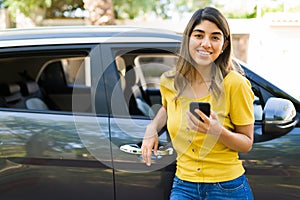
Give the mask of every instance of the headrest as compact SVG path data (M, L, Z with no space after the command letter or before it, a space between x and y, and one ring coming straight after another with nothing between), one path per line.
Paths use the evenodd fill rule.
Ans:
M2 83L4 84L0 84L0 90L1 96L7 96L20 92L20 86L18 84L12 83L8 84L10 83Z
M24 82L20 83L21 87L21 90L22 94L26 96L26 95L33 94L39 91L39 86L36 82L32 81L26 81L28 82Z
M117 56L115 60L116 62L116 63L119 73L121 73L122 77L123 76L125 75L126 67L125 61L124 58L123 58L119 56Z
M20 90L20 86L18 84L12 83L2 83L4 84L0 84L0 95L2 96L6 103L11 103L19 101L22 97Z

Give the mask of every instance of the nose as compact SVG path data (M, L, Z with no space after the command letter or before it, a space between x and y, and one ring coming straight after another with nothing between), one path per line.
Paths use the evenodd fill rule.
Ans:
M201 42L201 46L204 47L210 47L211 46L211 42L209 37L206 36L205 38L204 36Z

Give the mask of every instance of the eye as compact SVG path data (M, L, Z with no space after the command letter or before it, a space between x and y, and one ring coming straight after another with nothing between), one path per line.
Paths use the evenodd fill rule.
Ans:
M218 41L222 39L218 36L212 36L212 40L214 41Z
M204 38L203 37L203 35L201 34L194 34L194 37L200 39Z

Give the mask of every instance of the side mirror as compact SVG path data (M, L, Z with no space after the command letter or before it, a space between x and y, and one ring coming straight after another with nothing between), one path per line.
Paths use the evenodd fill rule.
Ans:
M263 113L263 125L262 130L263 134L273 135L277 137L285 134L291 131L297 123L299 121L295 118L296 116L296 110L292 102L286 99L270 97L266 103Z
M255 131L254 143L255 142L261 142L273 139L281 136L286 134L292 130L295 127L299 120L296 116L296 110L293 104L290 100L279 98L272 97L267 100L267 101L263 111L263 116L261 134L259 134Z

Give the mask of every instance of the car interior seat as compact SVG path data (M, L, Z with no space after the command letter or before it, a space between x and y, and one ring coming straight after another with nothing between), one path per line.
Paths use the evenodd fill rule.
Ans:
M44 98L42 94L38 84L34 81L27 81L25 82L19 82L19 84L21 88L21 92L24 98L24 102L25 106L27 109L40 110L49 110L49 108L45 102Z
M139 79L135 69L133 66L129 66L131 67L127 67L126 71L125 78L126 85L124 90L124 94L126 102L129 108L129 113L133 115L141 115L148 116L152 117L153 114L150 106L145 99L144 96L141 86L139 84Z
M21 108L23 108L24 107L23 102L23 100L20 87L18 84L14 83L2 83L0 86L1 107Z

